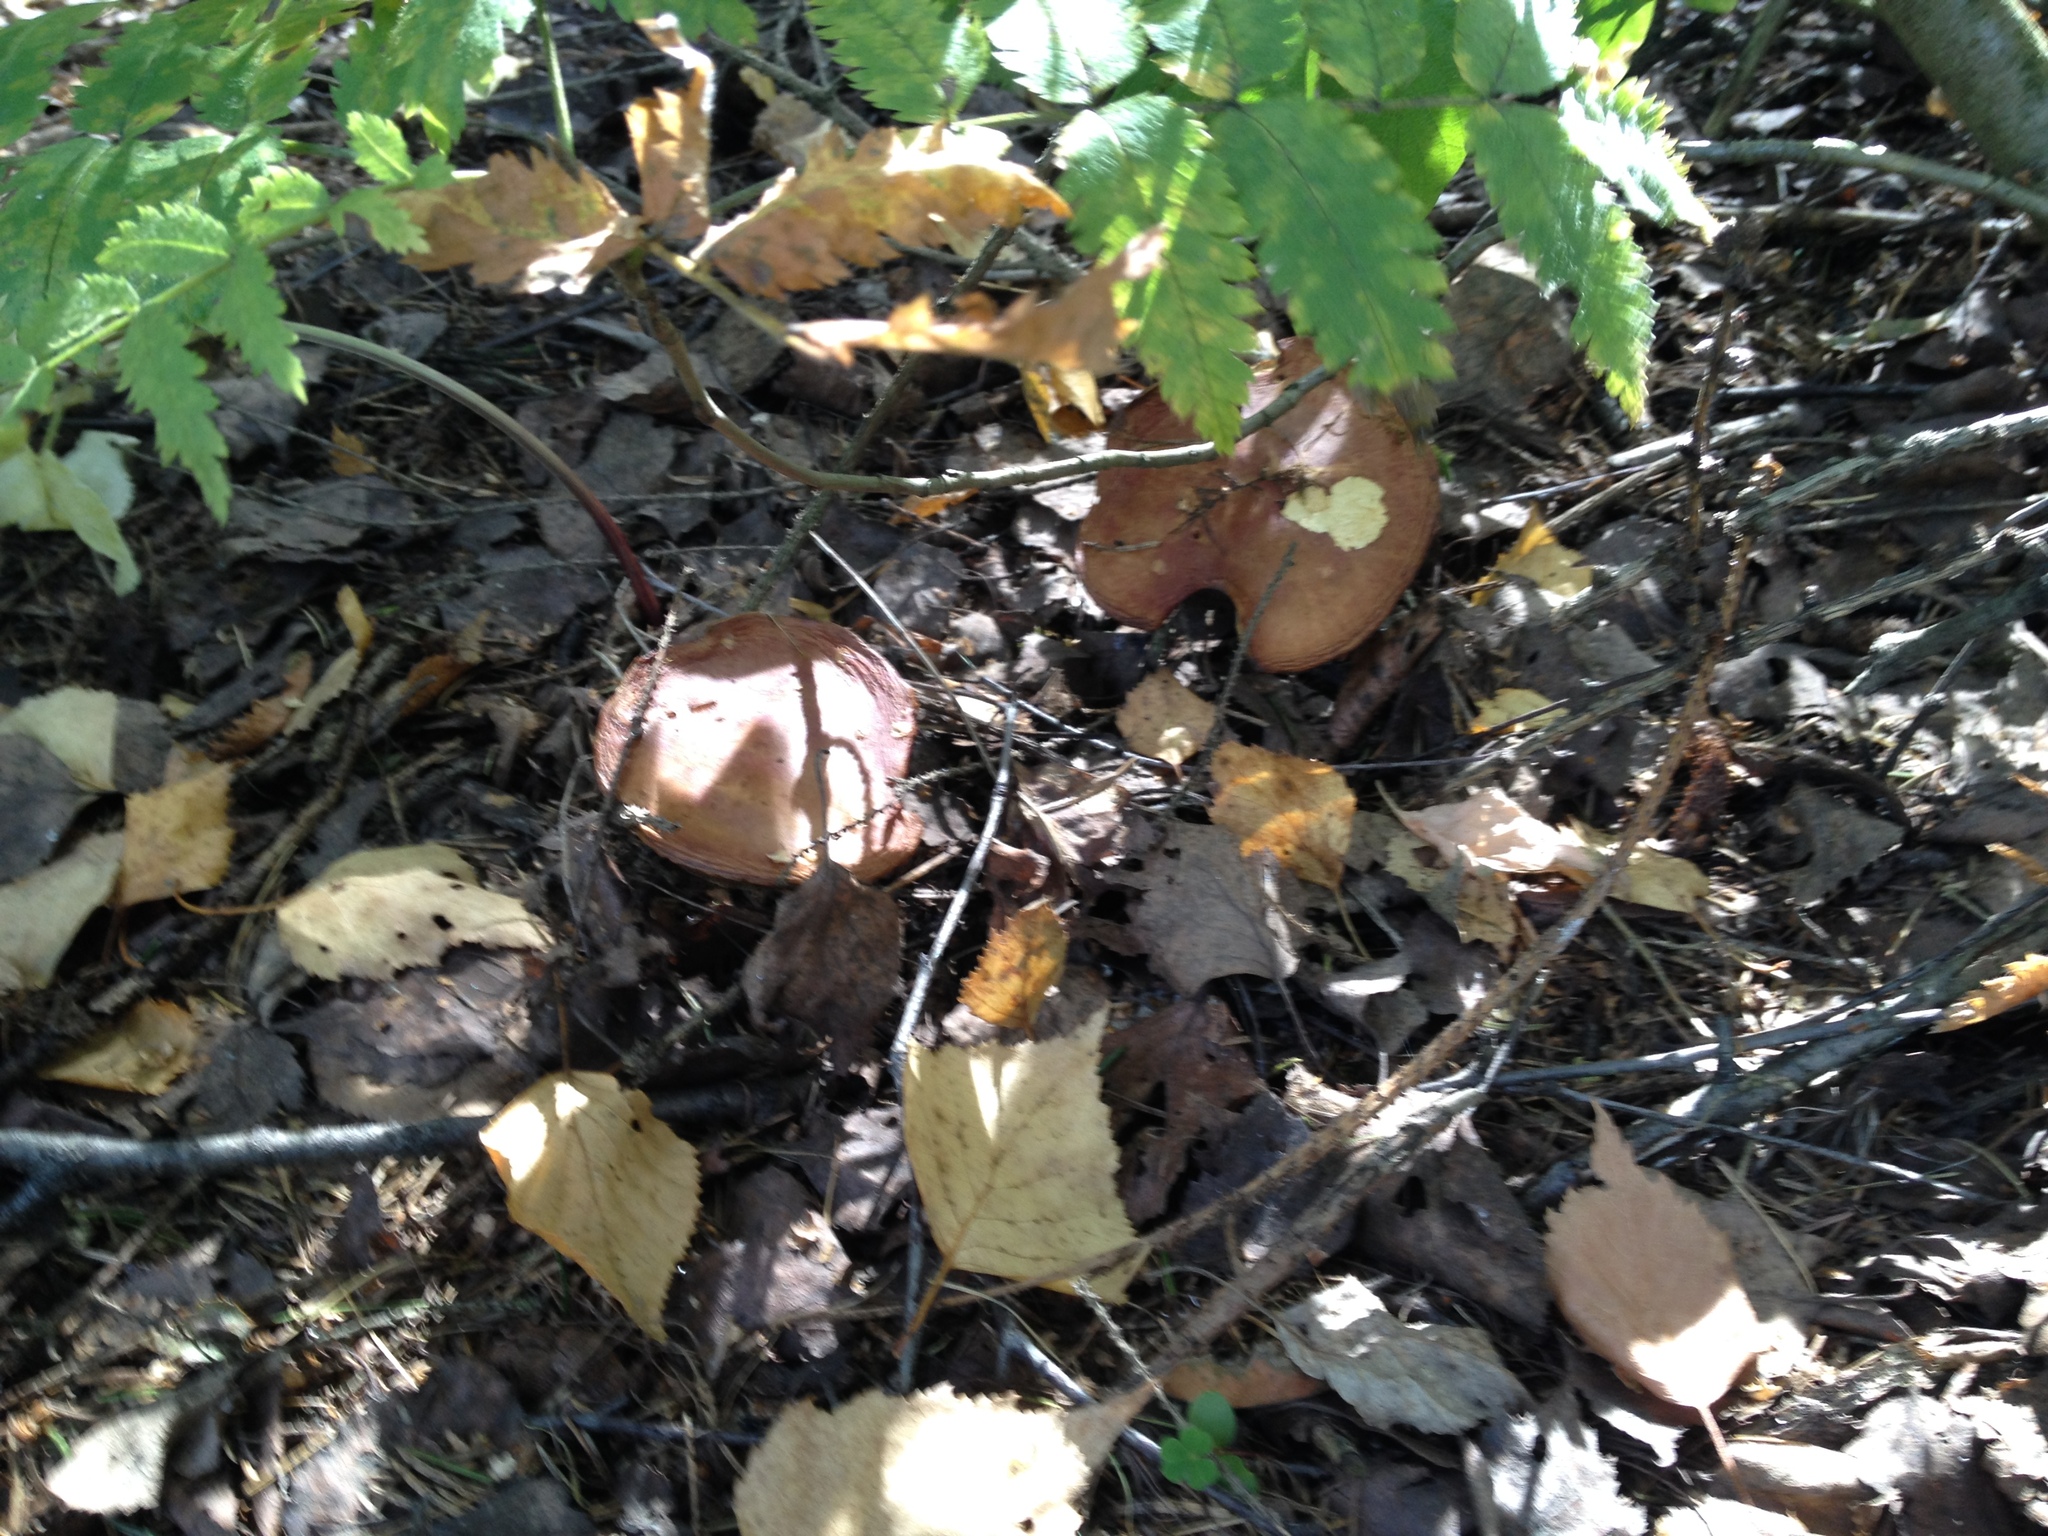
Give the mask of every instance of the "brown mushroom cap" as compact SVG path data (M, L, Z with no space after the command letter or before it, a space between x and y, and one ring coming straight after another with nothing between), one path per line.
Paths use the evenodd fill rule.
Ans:
M1373 633L1413 579L1437 527L1439 496L1436 461L1388 405L1368 405L1335 379L1311 391L1281 419L1241 440L1231 458L1169 469L1110 469L1098 476L1098 500L1080 531L1082 575L1089 592L1109 614L1136 627L1157 628L1191 594L1213 586L1232 598L1242 628L1256 608L1291 544L1296 554L1251 638L1250 659L1268 671L1299 671L1346 653ZM1200 435L1153 391L1133 403L1111 424L1110 448L1156 448L1197 441ZM1249 404L1255 410L1320 363L1308 339L1282 341L1279 358L1254 373ZM1385 521L1369 541L1354 549L1286 514L1290 504L1316 521L1334 505L1383 509Z
M603 708L595 734L594 753L600 785L614 785L620 802L652 812L672 826L641 825L637 830L663 856L709 875L769 885L807 877L818 867L814 843L829 830L849 829L826 844L832 858L861 880L874 880L897 867L920 846L922 821L898 800L892 783L906 771L916 729L915 699L904 680L854 633L839 626L802 618L751 613L732 616L664 652L640 738L620 769L653 658L637 659ZM806 743L824 745L827 805L820 811L817 775Z

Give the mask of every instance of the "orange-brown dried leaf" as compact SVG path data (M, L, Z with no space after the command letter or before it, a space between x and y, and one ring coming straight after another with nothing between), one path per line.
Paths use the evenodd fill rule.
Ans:
M643 220L655 237L677 244L693 241L708 229L710 140L708 87L712 76L709 59L698 53L694 72L682 93L659 89L627 106L625 116L641 180Z
M1736 1273L1730 1241L1694 1202L1662 1175L1641 1168L1608 1115L1596 1106L1591 1169L1602 1185L1573 1191L1549 1219L1545 1267L1560 1310L1592 1349L1610 1361L1623 1377L1664 1400L1706 1412L1748 1367L1763 1343L1762 1328Z
M1219 1393L1233 1408L1248 1409L1304 1400L1325 1390L1325 1383L1296 1369L1273 1343L1261 1342L1248 1356L1227 1360L1205 1355L1182 1363L1160 1381L1167 1393L1179 1401L1190 1402L1209 1390Z
M1305 879L1336 890L1342 883L1345 854L1349 848L1356 801L1341 775L1331 765L1227 741L1216 749L1212 771L1218 789L1210 818L1240 836L1244 855L1270 849L1291 870Z
M971 244L997 225L1013 224L1035 209L1066 216L1065 202L1026 168L1005 160L1010 141L995 129L930 127L913 129L877 129L846 152L825 141L813 146L802 169L787 172L751 211L710 232L698 253L745 291L769 297L834 285L849 276L853 267L882 265L899 254L894 245Z
M216 761L228 761L249 755L282 732L290 722L296 706L313 683L313 660L308 653L294 652L288 660L283 689L277 694L257 702L209 742L206 753Z
M1495 562L1491 572L1497 576L1520 576L1555 598L1566 599L1577 596L1592 584L1592 572L1576 551L1561 543L1539 515L1532 512L1513 546Z
M1044 441L1084 436L1105 424L1106 416L1093 374L1085 369L1058 368L1046 363L1030 363L1020 366L1020 386L1026 404Z
M1064 926L1051 907L1041 902L1022 909L988 939L976 968L963 987L959 999L974 1015L994 1025L1031 1030L1048 990L1057 983L1065 967L1068 941Z
M2009 963L2003 968L2007 974L1993 979L1949 1007L1931 1033L1951 1032L1980 1023L2048 993L2048 956L2031 952L2021 960Z
M898 505L900 510L911 517L926 519L934 516L952 506L971 498L977 494L974 489L944 492L931 495L906 497Z
M599 271L640 242L636 221L621 208L601 181L581 166L573 173L551 158L492 155L483 174L462 177L431 191L403 191L392 194L425 233L429 248L403 259L423 272L469 265L477 282L508 285L514 293L580 292Z
M971 295L959 305L957 318L939 319L929 298L921 295L895 310L887 321L826 320L791 327L792 341L812 346L842 364L850 364L854 346L973 356L1025 365L1046 364L1057 374L1085 375L1091 380L1116 366L1123 338L1134 323L1119 319L1114 300L1115 284L1143 277L1157 267L1163 250L1164 232L1155 229L1135 238L1113 259L1099 265L1048 303L1026 296L998 314L984 295Z
M331 428L329 457L331 470L336 476L351 477L375 473L376 467L366 456L367 446L361 437L336 426Z
M224 877L229 866L234 834L227 817L232 769L223 762L152 791L127 796L120 878L113 904L121 908L213 887Z

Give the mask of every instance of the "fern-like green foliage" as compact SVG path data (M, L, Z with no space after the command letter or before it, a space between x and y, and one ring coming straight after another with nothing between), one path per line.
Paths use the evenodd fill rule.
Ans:
M1145 38L1130 0L1016 0L986 30L996 58L1034 95L1046 101L1065 104L1085 104L1125 80L1145 58Z
M835 55L865 96L889 113L908 122L929 122L954 114L983 77L989 61L988 42L982 23L971 11L948 7L935 0L813 0L810 16L814 27L834 44Z
M1477 109L1470 125L1474 159L1505 231L1517 242L1547 287L1572 287L1578 296L1572 334L1625 410L1634 416L1643 410L1646 390L1646 358L1654 307L1649 291L1647 265L1635 242L1628 218L1588 160L1578 153L1555 111L1511 102Z
M358 28L348 59L336 69L336 108L378 117L418 115L433 147L446 153L462 128L466 87L482 92L491 85L504 50L504 32L521 28L531 13L532 0L375 0L370 26Z
M15 20L0 29L0 143L10 143L33 129L45 111L44 93L48 90L52 74L68 48L79 40L86 26L111 7L105 4L70 5L26 21Z
M1355 97L1376 102L1421 71L1429 45L1420 0L1305 0L1302 7L1310 46L1317 52L1321 66Z
M1220 100L1297 71L1307 40L1300 6L1292 0L1156 0L1147 6L1145 28L1159 53L1159 66L1197 95Z
M1456 58L1465 81L1481 95L1540 95L1557 85L1569 71L1578 21L1572 0L1459 0L1456 28Z

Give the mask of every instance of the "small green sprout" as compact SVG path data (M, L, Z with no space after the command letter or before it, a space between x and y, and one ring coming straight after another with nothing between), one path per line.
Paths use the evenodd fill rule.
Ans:
M1161 1471L1168 1480L1198 1492L1209 1488L1226 1476L1245 1492L1257 1494L1257 1479L1239 1456L1226 1453L1236 1434L1236 1417L1231 1405L1221 1393L1207 1390L1188 1404L1186 1428L1161 1442Z

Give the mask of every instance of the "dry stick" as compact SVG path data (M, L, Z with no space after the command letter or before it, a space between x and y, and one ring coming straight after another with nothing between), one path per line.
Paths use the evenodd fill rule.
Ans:
M1729 165L1784 163L1877 170L1895 173L1988 197L2042 220L2048 220L2048 196L2002 178L1883 148L1834 139L1807 141L1763 139L1752 141L1683 140L1677 147L1684 156L1698 164Z
M481 415L541 462L582 505L604 538L630 582L644 622L652 626L660 617L663 607L640 560L602 500L550 445L491 401L434 368L394 350L344 332L288 321L287 327L303 339L366 358L427 385Z

